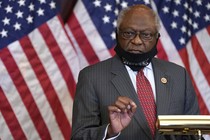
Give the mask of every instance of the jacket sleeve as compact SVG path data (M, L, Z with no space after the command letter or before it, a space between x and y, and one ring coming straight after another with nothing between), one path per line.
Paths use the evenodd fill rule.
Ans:
M100 111L98 103L99 101L97 97L94 89L94 85L93 85L87 72L88 71L82 70L79 75L78 84L77 82L76 92L73 105L73 111L72 130L72 134L71 139L74 140L102 140L104 137L106 128L108 124L104 125L101 125L100 115Z
M185 107L185 111L184 111L186 115L199 115L200 113L198 102L196 94L191 81L189 76L187 72L185 70L186 87L185 85L186 89L186 98Z

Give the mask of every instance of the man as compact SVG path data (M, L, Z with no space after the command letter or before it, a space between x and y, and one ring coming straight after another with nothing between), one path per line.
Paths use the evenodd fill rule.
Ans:
M180 136L164 136L160 135L155 127L155 123L158 115L180 115L199 114L199 109L196 95L188 75L185 69L175 64L154 58L157 53L156 45L159 37L159 20L156 14L148 7L144 5L136 5L123 10L119 15L117 22L117 45L115 49L117 55L112 58L86 68L80 72L74 101L73 110L72 140L82 139L87 140L117 139L122 140L150 140L154 139L163 140L169 139L167 140L178 139L176 140L187 139ZM141 76L145 75L147 79L143 78L146 82L145 88L141 87L144 82L139 82L140 78L136 75L141 72ZM141 95L145 92L151 93L152 98L146 97L143 101ZM147 114L153 112L152 120L148 119ZM151 100L151 104L147 105L148 109L144 109L144 104L150 103L149 100ZM148 91L141 91L149 87ZM153 105L155 109L151 109Z

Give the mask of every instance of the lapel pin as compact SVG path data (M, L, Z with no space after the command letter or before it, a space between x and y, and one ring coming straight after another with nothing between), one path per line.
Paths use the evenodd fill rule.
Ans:
M165 84L167 83L167 79L163 77L162 79L161 77L161 81L164 85Z

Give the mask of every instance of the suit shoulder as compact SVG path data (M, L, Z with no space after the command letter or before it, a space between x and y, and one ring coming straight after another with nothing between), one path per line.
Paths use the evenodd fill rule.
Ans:
M107 69L109 69L111 65L113 58L109 58L107 59L94 64L87 66L80 71L82 72L86 72L86 73L90 72L94 72L107 71Z
M176 70L185 70L185 68L184 67L173 62L171 62L157 58L155 58L152 60L154 64L155 63L156 65L163 66L161 67L165 69Z

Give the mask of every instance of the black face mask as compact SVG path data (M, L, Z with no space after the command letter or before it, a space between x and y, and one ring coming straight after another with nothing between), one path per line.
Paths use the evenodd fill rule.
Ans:
M158 37L155 45L149 52L141 54L136 54L128 52L121 48L119 43L117 41L117 44L114 50L115 50L116 54L120 57L123 63L128 66L134 71L138 71L149 64L154 56L157 54L157 47L156 47L159 37L158 35Z

